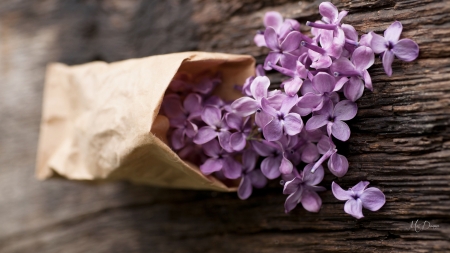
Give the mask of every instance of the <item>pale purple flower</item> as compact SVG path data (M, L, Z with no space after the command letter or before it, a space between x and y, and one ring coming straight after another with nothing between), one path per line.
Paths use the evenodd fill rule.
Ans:
M340 78L337 82L335 78L327 73L323 72L319 72L312 80L312 92L305 93L299 100L297 106L305 110L300 116L305 116L313 111L317 111L321 109L325 103L331 100L336 103L339 99L339 97L336 91L340 90L344 84L349 80L345 77Z
M350 136L350 130L348 126L344 121L350 120L356 116L357 110L357 105L353 102L349 100L343 100L336 104L333 110L333 103L329 102L325 104L323 108L318 112L319 114L314 116L310 118L306 124L306 130L313 130L321 127L327 125L327 132L330 137L332 135L336 138L342 141L347 141Z
M353 53L352 56L351 61L346 58L342 57L338 59L333 63L331 67L331 71L337 76L343 76L350 77L349 81L344 87L344 94L346 98L354 102L362 96L365 87L369 89L369 90L373 90L372 83L370 75L367 70L374 62L374 54L371 48L363 46L359 46Z
M321 186L315 186L321 182L324 176L324 171L322 165L317 169L314 174L311 172L312 164L308 164L300 175L297 170L293 170L294 178L284 184L283 194L290 194L287 198L285 204L285 212L288 213L296 207L298 203L302 203L303 207L310 212L318 212L322 204L322 201L320 197L316 192L325 190L325 188Z
M276 32L280 40L282 40L292 31L298 31L300 28L300 24L296 20L286 19L283 23L283 18L280 13L273 11L269 11L271 12L266 12L264 19L264 23L265 27L273 27ZM258 33L254 38L255 44L260 47L267 46L264 36L264 33Z
M221 148L217 140L213 140L208 142L203 145L203 150L205 154L209 157L200 167L200 169L203 174L208 175L214 172L221 171L226 178L232 179L236 179L240 177L242 173L242 165L235 160L234 159L229 152Z
M276 141L280 139L283 134L291 135L295 135L299 133L303 127L303 122L300 116L296 113L291 113L290 111L296 104L298 100L298 96L296 95L292 97L286 97L283 101L280 109L278 110L272 107L269 103L267 99L263 98L261 101L261 105L264 112L272 116L273 118L263 129L263 133L265 138L269 141Z
M250 92L253 98L249 97L242 97L237 99L231 104L231 108L239 115L245 117L255 113L259 109L261 108L261 99L268 96L268 89L270 85L270 80L265 76L257 76L253 81L250 86Z
M280 146L268 141L264 140L260 142L256 140L252 142L253 149L261 156L265 157L261 164L261 170L264 175L269 179L274 179L280 176L281 173L288 174L292 172L293 168L292 164L284 155L284 153Z
M415 42L410 39L403 39L399 40L403 27L399 21L396 21L388 27L384 33L384 37L381 36L372 32L369 33L372 35L371 46L373 50L376 54L382 54L382 60L384 69L387 75L390 76L392 75L392 68L391 66L394 59L394 55L401 60L409 62L415 60L419 53L419 46Z
M247 199L251 195L253 187L256 188L263 188L267 183L266 177L262 174L261 170L255 168L258 156L252 149L248 149L243 152L242 159L242 165L243 173L238 190L238 195L240 199Z
M295 69L293 70L270 64L270 67L285 75L290 76L291 78L283 82L281 85L287 95L292 96L296 95L297 93L300 89L303 82L303 79L306 79L309 71L306 68L299 60L297 60Z
M280 61L281 66L285 68L291 69L295 68L296 64L297 56L291 52L295 51L299 46L300 41L302 36L300 32L294 31L290 32L284 39L280 41L276 33L275 29L271 27L267 27L264 34L264 37L268 48L272 50L268 55L265 60L264 67L267 70L271 70L271 65L275 65Z
M311 171L313 174L317 168L326 160L328 159L328 167L330 171L333 174L338 177L342 177L347 173L348 169L348 162L345 156L343 156L337 153L337 150L335 145L329 137L323 136L317 145L317 149L322 156L319 160L318 159L312 168Z
M228 113L225 117L226 122L229 128L232 129L236 130L236 132L232 133L230 137L230 142L231 148L235 151L240 151L244 149L246 145L246 139L250 133L251 131L251 122L248 117L244 118L233 113Z
M246 79L246 80L242 87L242 93L247 96L252 96L251 90L250 87L256 77L261 76L265 76L265 72L263 66L260 64L259 63L256 67L256 76L252 76Z
M362 181L358 183L358 184L346 191L342 189L339 185L332 181L332 190L333 194L336 198L340 200L347 201L344 207L344 211L358 219L362 218L364 217L362 211L363 207L372 211L378 211L385 203L385 196L382 191L377 188L372 187L370 188L366 188L370 183L366 181Z
M219 141L221 147L228 151L232 151L230 144L230 139L231 133L229 132L229 128L222 117L221 109L217 108L218 107L208 105L204 107L201 117L203 121L207 124L207 126L201 127L198 131L197 135L194 138L193 142L200 145L206 143L212 140L217 137Z

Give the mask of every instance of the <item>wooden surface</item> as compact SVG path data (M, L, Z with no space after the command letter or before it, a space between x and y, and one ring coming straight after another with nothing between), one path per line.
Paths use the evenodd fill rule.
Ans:
M300 207L288 215L284 214L283 205L285 198L278 182L274 182L266 189L257 191L248 201L241 201L234 194L181 190L173 190L131 185L123 182L97 185L58 180L39 182L33 177L40 119L45 65L54 61L76 64L97 60L111 61L179 51L196 50L251 54L261 63L267 51L253 45L252 39L257 29L263 29L262 18L266 11L275 10L302 23L318 18L318 1L229 0L217 1L195 0L141 1L49 0L43 1L0 1L0 252L288 252L450 252L450 2L434 0L376 1L334 1L338 7L351 11L344 21L362 32L374 31L380 33L394 20L400 20L404 26L403 36L414 39L421 46L419 59L409 64L395 60L393 66L394 74L390 79L384 74L379 59L369 71L373 76L374 93L367 92L359 102L360 112L351 123L352 135L348 143L340 148L349 157L350 171L339 183L347 188L362 180L368 180L386 193L387 203L380 211L374 213L364 209L365 219L357 220L343 212L344 202L337 201L329 190L321 195L324 203L319 214L308 213ZM411 223L418 221L418 227L426 221L440 228L416 232L410 229ZM328 173L323 184L328 187L335 178ZM272 81L281 82L280 75L271 75Z

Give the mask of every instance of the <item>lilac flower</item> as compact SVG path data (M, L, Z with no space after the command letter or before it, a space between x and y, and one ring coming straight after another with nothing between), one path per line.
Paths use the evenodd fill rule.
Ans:
M323 108L319 112L318 110L319 114L314 116L310 118L306 124L306 130L313 130L323 126L327 124L327 131L329 136L333 135L336 138L342 141L347 141L350 136L350 130L348 126L344 121L352 119L356 116L357 110L357 105L349 100L343 100L336 104L333 110L333 104L330 102L326 103Z
M358 219L363 218L362 207L363 207L372 211L378 211L385 203L385 195L377 188L372 187L365 189L370 183L366 181L362 181L345 192L339 185L332 181L332 191L335 197L340 200L347 201L344 207L344 211Z
M228 131L229 129L222 117L221 111L218 107L207 105L204 109L201 116L202 120L208 125L199 129L197 134L194 138L193 142L200 145L206 143L212 140L217 137L219 141L221 147L228 151L232 151L230 144L230 139L231 133Z
M296 20L288 19L286 19L283 23L283 18L280 13L272 11L265 13L264 22L265 28L269 27L273 27L276 32L280 40L282 40L292 31L298 31L300 27L300 25ZM263 33L259 33L254 37L254 41L256 45L260 47L263 46L267 46L264 38L264 34Z
M342 57L338 59L333 63L331 67L331 71L337 76L345 76L350 77L350 80L344 88L344 94L346 98L354 102L362 96L364 90L364 86L369 89L373 91L372 83L370 75L367 70L374 62L374 54L371 48L363 46L360 46L353 52L351 61L346 58ZM364 79L364 85L362 79Z
M323 136L317 145L317 149L322 156L319 160L318 159L312 168L311 171L313 174L317 168L326 160L328 159L328 167L330 171L333 174L338 177L342 177L347 173L348 169L348 163L347 159L343 156L337 153L336 147L330 138L326 136Z
M282 41L279 40L277 35L275 29L271 27L267 27L265 31L264 36L268 48L272 50L268 55L265 60L264 67L267 70L271 70L270 64L275 65L279 62L281 63L281 66L289 69L293 69L296 65L297 55L290 53L296 50L299 46L299 42L302 36L299 32L295 31L290 32Z
M296 104L298 100L298 96L296 95L292 97L286 97L282 103L281 107L278 111L270 105L267 99L263 98L261 101L262 108L264 112L272 116L273 118L263 129L263 133L265 138L269 141L276 141L280 139L284 133L288 135L295 135L299 133L303 127L303 122L300 116L296 113L290 113L290 111Z
M280 149L282 148L268 141L264 140L260 142L256 140L252 142L253 149L261 156L266 157L261 164L261 170L264 175L269 179L274 179L280 176L280 173L287 174L291 173L293 169L292 163L286 158L284 152Z
M248 149L243 152L242 159L243 173L241 181L238 190L238 195L240 199L247 199L251 195L253 187L258 188L262 188L267 184L267 180L259 169L255 169L256 164L258 156L252 149Z
M296 207L298 203L302 203L303 207L310 212L319 212L322 202L321 198L316 192L325 190L325 188L321 186L315 186L321 182L324 176L324 171L322 166L319 167L314 174L311 172L312 164L308 164L300 175L297 170L293 170L294 178L291 180L285 183L283 193L286 194L290 194L286 200L285 205L285 212L288 213Z
M231 108L239 115L245 117L250 115L256 112L261 106L261 99L268 96L268 89L270 85L270 80L265 76L259 76L261 77L256 77L253 81L250 86L250 92L253 98L247 97L242 97L237 99L231 104Z
M246 145L246 139L250 133L251 131L251 122L248 117L246 118L241 117L233 113L228 113L225 117L227 125L228 125L230 129L238 130L230 135L230 144L232 149L236 151L240 151L244 149Z
M201 172L206 175L208 175L214 172L221 171L226 178L232 179L236 179L240 177L242 173L242 165L232 158L231 154L225 150L221 148L217 140L213 140L208 142L203 145L203 150L206 155L210 158L205 161L200 167Z
M392 76L392 69L391 65L394 59L394 55L401 60L409 62L414 60L417 58L419 51L419 46L413 41L409 39L405 39L399 40L399 38L403 28L401 23L398 21L396 21L388 27L384 33L384 37L383 37L372 32L369 33L372 35L371 46L373 50L376 54L382 53L382 57L383 65L385 71L388 76Z
M250 87L256 77L261 76L265 76L265 72L263 66L260 64L258 64L256 68L256 76L252 76L246 79L246 80L242 87L242 93L247 96L252 96L251 89L250 91Z

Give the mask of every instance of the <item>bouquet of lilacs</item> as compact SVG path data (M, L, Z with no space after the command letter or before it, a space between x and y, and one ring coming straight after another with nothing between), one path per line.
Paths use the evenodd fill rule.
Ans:
M397 20L385 31L384 37L371 32L358 38L358 34L353 26L341 23L347 12L339 12L333 4L325 2L318 7L323 20L305 23L311 27L312 38L299 32L300 24L292 19L284 20L278 12L267 12L264 19L265 31L257 34L254 40L256 44L271 49L263 65L257 66L256 75L248 78L244 85L238 88L244 96L233 101L224 101L213 94L214 87L220 84L220 75L200 75L194 78L182 73L174 78L163 100L162 111L170 120L171 131L169 132L171 147L184 159L198 165L204 175L214 174L218 178L224 180L240 180L238 195L243 200L251 195L252 189L264 187L269 179L281 178L284 185L283 193L288 195L285 204L285 211L289 212L300 203L309 212L319 212L322 202L317 193L326 189L318 185L324 177L325 167L336 177L342 177L347 173L349 165L346 157L338 153L335 141L347 141L350 136L350 128L345 122L355 117L357 113L357 101L363 94L364 89L373 90L371 78L367 69L374 64L375 54L380 54L386 74L391 77L393 57L406 61L411 61L418 57L419 46L410 39L399 39L403 27ZM367 188L369 182L363 181L346 191L333 181L331 188L336 199L347 201L344 207L345 212L359 219L363 217L362 207L376 212L385 204L385 196L378 188ZM281 85L282 90L269 90L270 82L264 71L274 70L288 77Z

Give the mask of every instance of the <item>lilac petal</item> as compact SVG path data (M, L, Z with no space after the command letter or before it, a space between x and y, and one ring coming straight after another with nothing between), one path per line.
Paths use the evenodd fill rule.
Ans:
M353 64L350 60L344 57L338 58L340 59L335 60L331 66L331 72L335 73L339 73L342 76L347 76L353 74L357 73L356 72L355 66Z
M279 32L280 39L284 39L291 31L297 31L300 29L300 25L298 22L298 21L291 19L286 19L281 26Z
M236 133L231 134L230 141L231 148L235 151L240 151L244 149L246 145L246 138L244 134L240 132L236 132Z
M403 28L401 23L398 21L396 21L393 23L385 30L384 35L384 36L386 40L395 44L398 41Z
M315 90L322 94L328 92L332 92L334 88L336 82L334 77L325 72L321 72L317 74L312 81Z
M255 123L256 123L258 127L263 128L274 118L272 116L262 111L261 112L257 112L255 116Z
M338 28L337 31L337 36L336 34L333 38L333 43L332 43L330 48L327 49L327 54L335 58L339 58L343 52L343 48L345 44L345 35L342 29Z
M242 157L242 163L245 171L247 172L252 171L255 167L258 156L256 152L251 149L248 149L244 151Z
M349 139L350 135L350 130L348 126L345 122L338 120L337 120L332 124L331 131L333 136L338 139L342 141L346 141Z
M262 98L261 101L261 106L263 111L268 114L272 116L277 117L278 112L277 111L277 110L272 107L269 102L266 98Z
M367 189L361 194L360 198L362 202L363 207L372 211L378 211L385 203L385 196L382 191L376 188L372 187Z
M197 125L194 124L190 121L186 121L186 125L185 132L186 136L190 137L188 138L194 138L198 131L198 129Z
M303 170L303 180L307 185L314 186L318 184L323 180L324 176L324 170L322 166L320 166L316 169L314 173L311 173L311 170L314 164L311 163L311 164L306 165L304 169Z
M293 210L301 200L303 191L301 187L300 189L296 191L288 196L285 202L285 212L287 213Z
M265 76L259 76L255 78L251 84L250 88L252 96L258 101L262 99L263 98L267 97L268 87L269 89L270 84L270 80Z
M394 53L391 51L387 50L383 55L382 60L384 69L387 75L390 76L392 75L392 68L391 66L394 59Z
M263 134L266 140L271 141L276 141L280 139L283 135L283 127L280 121L276 118L275 118L263 128Z
M243 118L237 115L232 113L227 113L225 117L226 123L231 129L239 130L242 128L243 124Z
M302 36L301 36L300 32L294 31L293 31L289 33L281 44L281 50L284 52L289 52L293 51L299 47L301 39Z
M238 197L243 200L247 199L251 195L252 191L252 187L250 179L246 176L243 176L240 182L240 184L238 190Z
M261 164L261 170L264 175L265 176L269 179L274 179L280 176L280 172L279 168L281 163L281 157L268 157L264 159Z
M257 141L252 141L252 145L254 150L261 156L265 157L269 156L273 153L274 149L272 146L267 145L267 144L264 140L263 142Z
M291 136L296 135L300 133L303 127L303 122L300 116L301 115L299 115L295 113L290 113L284 117L284 129L286 134Z
M284 53L280 55L280 63L282 67L289 69L295 69L296 65L296 62L298 58L298 56L292 54L287 52L284 52Z
M216 126L220 125L222 119L221 116L221 110L218 108L214 106L205 106L205 108L204 108L201 116L202 120L210 126Z
M343 87L345 83L347 83L349 79L347 77L343 77L341 78L337 81L335 86L333 90L334 91L338 91Z
M312 93L306 93L304 96L300 97L300 98L297 104L300 108L309 108L313 110L317 108L321 104L323 100L323 96Z
M316 192L308 190L305 190L301 199L302 206L308 211L311 212L319 212L320 209L322 204L322 201L320 197Z
M203 174L208 175L214 172L220 171L222 169L223 165L223 160L221 159L209 159L205 161L205 163L200 166L200 169Z
M292 107L296 105L298 101L298 96L296 95L292 96L289 96L284 99L281 106L280 111L281 113L288 114L292 108Z
M266 12L264 18L264 23L265 27L272 27L276 30L281 26L283 22L283 18L280 13L273 11L268 11L270 12Z
M212 128L208 126L204 126L206 127L203 127L198 130L198 134L194 137L193 142L200 145L203 144L204 144L210 141L216 137L217 137L218 133Z
M324 69L330 67L332 63L332 59L327 55L320 55L320 56L316 58L316 60L309 66L316 69Z
M355 101L361 97L364 91L364 86L362 80L358 77L351 77L349 81L344 87L344 93L345 97L351 101Z
M273 27L267 27L264 33L264 37L266 42L267 47L271 49L272 50L278 51L279 49L279 45L277 33ZM275 64L276 64L276 62L272 63Z
M333 181L332 184L332 191L334 196L339 200L348 200L353 198L352 195L351 191L346 191L341 188L338 184Z
M289 174L291 173L293 169L293 165L287 158L283 156L279 169L282 174Z
M228 131L223 131L219 133L218 136L220 146L225 150L229 152L232 152L233 150L232 146L230 145L231 133Z
M394 52L395 56L401 60L409 62L415 60L417 57L419 53L419 46L413 41L409 39L403 39L399 41L395 45L393 49L393 54Z
M367 34L365 34L361 36L361 38L359 42L360 45L363 46L371 47L371 43L372 37L371 33Z
M266 70L270 70L272 69L271 65L276 65L280 59L282 55L278 52L270 52L267 56L264 63L264 69Z
M259 107L259 103L253 99L248 97L241 97L234 101L231 105L232 109L239 115L243 116L244 117L248 116L254 113Z
M301 155L301 161L305 162L306 163L312 163L318 159L319 157L319 153L316 145L311 143L307 143L304 148Z
M357 112L357 107L356 103L353 102L348 100L343 100L336 104L334 110L334 115L336 120L348 120L352 119L356 116Z
M305 128L308 131L316 129L321 127L325 125L329 122L328 120L328 116L330 115L318 115L311 117L307 122Z
M371 48L363 46L361 46L356 49L355 50L352 55L352 61L357 69L361 71L367 69L374 64L374 54Z
M227 157L223 159L223 170L222 170L225 177L229 179L236 179L242 176L242 165L235 160L231 157Z
M358 34L354 27L350 25L346 24L342 24L341 27L343 30L346 38L347 38L354 41L358 41Z
M267 47L264 36L263 34L256 34L253 41L254 41L255 44L259 47Z
M183 129L177 129L173 131L171 138L172 147L176 150L183 148L185 145L185 130Z
M269 103L270 106L278 110L281 108L282 103L286 97L286 95L282 93L279 90L275 90L270 92L269 91L267 99ZM281 93L275 93L276 91L280 92Z
M214 83L208 78L204 78L198 83L194 86L193 90L196 92L203 94L207 94L211 92L214 87ZM187 108L186 104L185 103L185 108Z
M327 19L331 21L329 22L334 22L338 17L338 10L332 3L328 2L324 2L319 5L319 13L324 17L329 18Z
M362 218L364 217L362 213L362 203L360 199L350 199L345 203L344 210L345 212L349 214L358 219Z
M220 146L217 140L213 140L213 141L208 142L203 145L203 151L207 156L215 158L218 158L221 153L222 148Z
M300 89L303 82L304 81L300 78L296 77L284 82L284 89L287 95L292 96L296 95Z
M259 169L258 170L254 170L249 173L248 176L250 179L252 183L253 187L258 188L263 188L267 183L267 179Z
M328 161L328 166L330 170L335 176L340 177L344 176L347 173L348 169L348 161L345 156L340 155L336 153L334 153L330 158Z
M194 112L201 111L202 104L201 103L201 96L195 93L190 93L185 99L183 103L184 108L188 111L192 113Z
M363 75L365 86L366 88L372 91L373 91L372 81L370 75L367 70L365 70L363 71Z
M298 177L295 177L291 180L287 181L284 185L283 190L283 194L291 194L299 190L300 186L301 188L302 179ZM283 176L285 176L284 174ZM286 176L288 176L287 174Z
M362 193L370 183L367 181L361 181L353 187L350 189L355 192L359 192Z
M375 54L379 54L387 50L386 42L385 38L379 35L372 32L370 32L371 40L370 45Z
M178 95L172 94L168 95L166 95L163 100L162 107L164 114L170 118L184 118L182 104L180 103L181 99Z
M347 16L348 12L349 11L341 11L340 13L339 11L338 17L336 21L336 24L340 23L342 19L346 16Z

